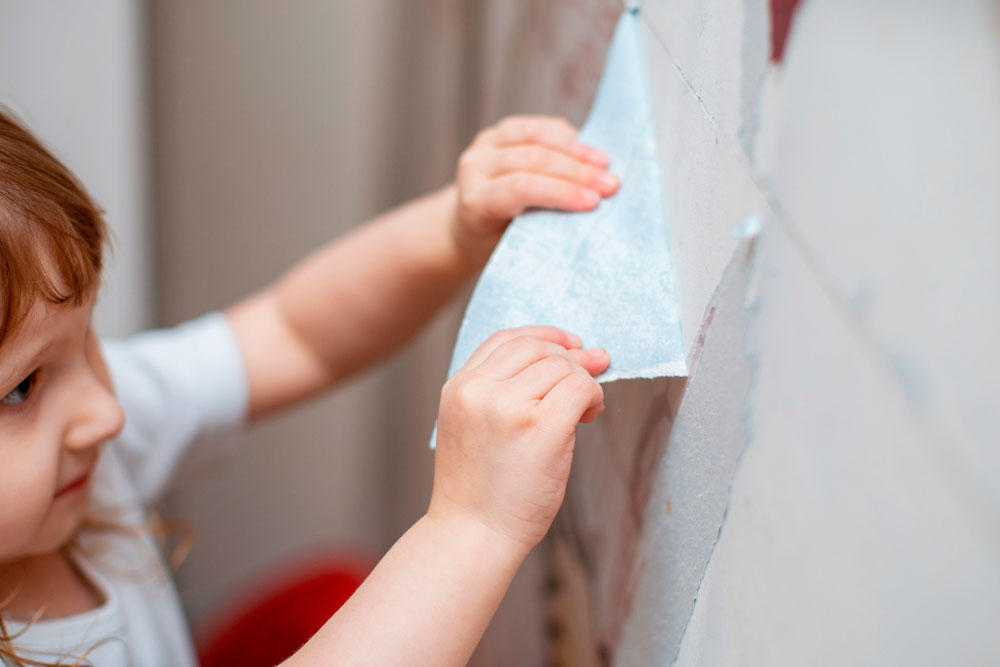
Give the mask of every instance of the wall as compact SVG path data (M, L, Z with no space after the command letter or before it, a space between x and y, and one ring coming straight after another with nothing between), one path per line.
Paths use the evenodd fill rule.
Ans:
M441 63L455 49L447 38L406 49L390 3L303 3L294 11L268 3L154 3L152 11L161 321L167 325L230 303L273 280L299 257L403 198L446 181L458 138L430 139L456 117L446 103L434 104L435 94L450 102L457 80L452 68L430 66L418 81L429 88L418 97L392 69L399 63ZM409 505L430 481L430 456L407 459L411 466L397 468L396 456L426 438L433 420L433 393L422 388L407 405L392 396L393 370L385 367L312 404L250 430L239 444L242 454L230 463L180 480L168 499L167 513L190 522L197 532L197 546L177 577L195 631L204 631L217 613L268 578L330 553L373 562L401 531L397 517L423 511ZM393 439L413 411L424 417L405 438ZM408 163L405 177L391 167L393 159ZM407 130L415 136L403 147L393 145ZM420 364L419 356L396 364ZM442 23L453 18L438 10Z
M146 33L145 15L141 4L122 0L102 0L69 6L54 3L0 2L0 102L22 119L79 178L104 211L113 234L113 253L109 256L95 318L96 328L104 335L125 335L151 326L155 309L153 299L151 180L148 135L147 55L143 45Z
M1000 490L997 412L991 408L1000 368L990 348L1000 330L996 173L1000 173L1000 29L995 2L810 1L740 3L646 0L641 11L651 88L654 95L671 238L692 370L687 386L675 381L619 383L607 388L608 414L580 439L569 497L557 525L551 603L556 651L561 664L986 664L1000 657ZM759 238L735 239L729 232L751 216L762 223ZM786 44L772 42L782 14L797 3Z

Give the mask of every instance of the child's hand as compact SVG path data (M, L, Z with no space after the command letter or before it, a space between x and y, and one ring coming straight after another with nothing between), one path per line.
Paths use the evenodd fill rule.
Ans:
M510 220L531 206L582 212L595 208L602 197L612 195L618 187L618 178L607 171L608 159L603 152L576 142L577 131L564 119L536 116L514 116L482 131L459 159L456 181L458 190L458 208L452 231L458 250L469 263L477 267L485 263Z
M433 493L428 517L477 521L499 535L502 540L526 552L545 535L563 499L573 455L576 424L591 421L604 409L602 388L592 376L609 366L608 354L600 349L581 351L579 338L552 327L527 327L496 333L475 352L467 364L444 385L440 407Z

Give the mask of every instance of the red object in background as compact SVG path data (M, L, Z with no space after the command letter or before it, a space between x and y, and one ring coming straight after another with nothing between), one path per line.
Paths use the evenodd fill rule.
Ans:
M199 648L199 657L202 667L273 667L287 658L305 643L355 591L367 575L368 570L355 562L335 561L306 568L274 585L265 588L263 593L228 616Z
M781 63L785 46L790 29L793 16L799 5L799 0L770 0L771 30L771 62Z

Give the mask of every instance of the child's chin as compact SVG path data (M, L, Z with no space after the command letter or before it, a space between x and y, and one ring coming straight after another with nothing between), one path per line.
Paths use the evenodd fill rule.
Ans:
M49 517L39 534L31 551L35 555L41 555L53 552L68 546L80 532L86 517L86 511L88 507L87 499L88 493L81 493L82 500L72 499L73 502L68 502L55 514Z

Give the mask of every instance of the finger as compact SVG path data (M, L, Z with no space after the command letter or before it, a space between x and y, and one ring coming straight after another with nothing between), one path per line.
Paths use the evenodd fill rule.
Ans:
M558 178L598 192L604 196L608 196L616 192L619 182L615 175L559 151L541 145L518 145L497 150L494 157L492 176L496 177L519 172L526 172Z
M571 356L569 350L562 346L553 342L527 336L519 336L508 341L496 348L477 369L495 380L504 380L513 377L532 364L547 357L562 357L571 365L576 365Z
M555 327L540 326L527 326L504 330L496 332L480 345L466 363L466 367L476 367L483 363L497 347L518 336L528 336L555 343L567 349L578 349L582 343L578 336Z
M606 154L599 150L576 141L578 131L564 119L555 117L541 116L513 116L502 121L483 137L498 146L510 146L520 144L539 144L562 152L570 156L590 163L603 169L610 163Z
M599 408L588 408L580 419L580 423L590 423L594 421L600 414L604 412L605 408L603 403Z
M607 369L610 363L609 353L602 348L592 348L587 350L572 350L571 354L574 361L586 370L591 376L595 376Z
M535 174L520 172L491 179L489 190L486 196L488 209L499 219L511 219L530 207L535 207L573 211L585 211L594 209L600 201L602 195L597 191L557 178Z
M574 373L565 377L552 388L540 401L539 408L556 426L564 429L567 435L571 434L576 425L589 413L594 416L603 409L603 390L597 381L581 373Z
M544 357L532 363L509 379L515 385L517 394L526 398L540 400L547 394L563 379L572 373L580 373L588 377L594 373L577 363L576 358L585 357L592 351L573 350L564 355L560 354Z

